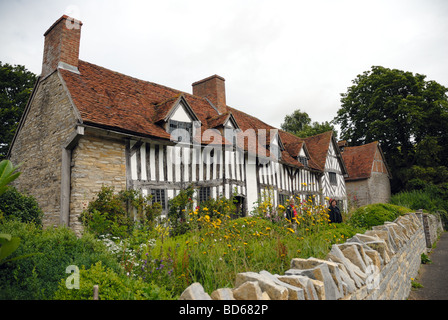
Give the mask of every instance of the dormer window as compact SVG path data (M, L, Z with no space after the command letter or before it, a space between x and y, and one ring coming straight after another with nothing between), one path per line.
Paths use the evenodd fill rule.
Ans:
M190 122L186 122L169 119L169 127L168 131L171 135L171 139L174 141L186 143L190 143L192 142L193 134L193 130L192 123Z
M303 156L298 156L298 161L304 165L306 168L308 165L308 161L307 157Z

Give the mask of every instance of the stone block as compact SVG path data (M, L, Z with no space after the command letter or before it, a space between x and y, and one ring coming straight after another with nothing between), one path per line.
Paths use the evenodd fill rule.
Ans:
M256 281L259 285L262 290L267 292L269 296L272 300L288 300L289 293L288 289L275 283L269 278L265 276L258 273L252 272L246 272L237 274L235 282L235 286L238 286L245 282L250 281Z
M233 297L237 300L263 300L262 291L257 281L247 281L238 286L237 288L233 289Z
M364 272L360 268L354 264L348 259L345 257L340 248L340 245L333 245L331 250L327 256L327 259L331 260L331 261L343 264L348 275L354 282L357 288L359 288L363 286L365 282L366 276Z
M221 288L212 292L211 297L214 300L235 300L234 296L233 295L232 289L228 288Z
M283 282L302 289L303 291L305 300L318 300L319 298L313 283L311 279L307 277L299 275L286 275L280 276L282 275L278 276L277 276L279 280ZM320 282L322 285L323 286L323 282Z
M201 284L196 282L191 285L185 289L179 298L179 300L211 300L211 298L209 294L205 292L205 291Z
M354 243L352 244L348 244L342 245L340 246L343 254L348 259L360 269L361 271L366 272L367 267L368 263L366 262L364 250L363 250L362 246L361 246Z
M285 272L286 275L299 275L306 276L312 279L318 280L323 282L325 290L325 295L327 300L335 300L339 299L343 297L343 295L336 284L330 272L327 264L323 263L317 265L313 268L307 269L293 269L295 268L290 269ZM294 266L294 262L291 262L291 265ZM300 261L295 261L298 262L300 266ZM316 264L316 261L311 262Z
M291 300L305 300L304 290L303 289L296 286L294 286L280 280L277 275L274 275L264 270L259 272L261 273L260 274L271 280L272 280L272 282L287 289L288 289L288 299Z

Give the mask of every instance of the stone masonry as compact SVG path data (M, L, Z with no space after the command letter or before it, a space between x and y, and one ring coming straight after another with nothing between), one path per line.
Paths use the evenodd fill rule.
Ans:
M82 211L86 209L89 202L95 199L91 198L98 193L102 186L113 186L116 191L126 190L126 171L125 148L125 143L123 139L117 139L101 137L94 135L87 129L85 135L81 137L76 147L73 151L72 159L71 180L70 223L71 228L78 232L82 230L81 222L79 221L79 217Z
M398 218L393 222L387 222L383 225L374 227L363 234L357 234L342 244L334 244L325 260L313 258L304 259L296 258L291 260L291 268L282 275L272 274L266 271L240 273L236 276L235 287L217 289L209 296L198 282L185 289L180 298L182 300L243 300L247 299L258 300L267 299L278 300L406 300L411 290L411 279L417 276L421 261L421 254L426 252L428 245L425 236L425 228L432 231L428 232L430 245L436 241L438 233L443 229L438 216L425 217L420 213L409 213Z
M60 221L61 174L62 152L62 147L73 133L75 131L76 119L71 103L64 89L63 84L57 72L54 72L45 79L40 80L30 101L29 107L24 115L24 120L21 128L17 130L17 135L10 153L10 159L14 165L21 164L20 170L23 174L12 184L20 191L25 192L35 197L45 214L43 221L44 226L58 225Z

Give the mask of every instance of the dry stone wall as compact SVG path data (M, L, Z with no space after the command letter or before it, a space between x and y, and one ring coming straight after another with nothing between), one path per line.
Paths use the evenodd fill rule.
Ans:
M246 272L237 274L234 288L222 288L216 290L209 295L199 283L195 283L188 287L180 296L180 300L309 300L400 300L407 299L411 288L411 278L416 277L421 261L421 254L426 252L428 245L428 237L424 234L429 234L429 242L434 243L442 227L439 217L420 213L409 213L398 218L393 222L387 222L383 225L377 226L363 234L357 234L342 244L335 244L325 259L307 258L309 259L296 258L292 259L290 269L283 275L272 274L267 271L255 272ZM425 228L433 231L425 233Z

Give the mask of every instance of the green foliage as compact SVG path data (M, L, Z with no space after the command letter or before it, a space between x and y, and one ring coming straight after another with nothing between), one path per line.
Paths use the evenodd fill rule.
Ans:
M0 209L3 213L4 218L11 219L16 219L23 222L32 222L41 225L42 223L43 212L40 208L36 200L33 196L29 196L21 193L17 191L14 187L9 187L6 192L0 195Z
M355 210L351 216L348 223L353 226L358 227L364 228L368 229L374 226L380 225L387 221L392 222L398 217L412 211L408 208L395 205L379 203L380 204L374 204L363 206Z
M155 300L162 299L166 300L171 298L170 294L165 288L161 288L156 285L149 285L140 279L117 273L115 270L103 266L101 262L97 262L89 268L82 266L80 270L80 285L79 289L67 289L65 279L61 280L55 294L54 299L59 300L92 300L93 296L93 286L98 284L99 290L99 300L136 300L151 299Z
M187 221L187 212L193 211L193 199L194 189L192 185L190 185L185 189L181 190L177 196L173 198L168 201L168 205L169 209L168 214L168 218L170 222L171 229L171 233L173 236L183 234L189 230L190 226Z
M444 211L444 212L448 211L448 183L443 185L437 186L430 184L425 184L420 190L403 191L392 196L390 202L392 204L403 206L407 207L414 210L424 209L432 213L437 211L441 212Z
M284 121L281 125L281 129L288 132L293 133L293 134L300 131L304 129L304 127L310 123L311 122L311 118L309 116L306 112L301 112L300 109L296 109L291 115L286 115L284 119Z
M0 264L7 262L9 260L4 260L9 256L15 251L16 251L20 243L20 238L16 237L13 237L9 234L0 234Z
M335 136L337 136L337 132L332 124L326 121L321 123L315 121L311 123L311 119L306 112L301 112L299 108L290 115L285 115L284 121L281 125L281 129L285 131L289 132L299 137L304 138L330 131L334 132Z
M42 229L32 223L24 223L14 220L9 220L0 224L1 233L6 233L21 239L20 245L11 256L11 261L0 265L0 299L23 299L27 300L40 299L52 299L60 280L67 277L65 270L69 265L88 266L98 261L115 270L120 270L119 264L102 243L98 241L90 234L86 234L79 238L75 235L73 231L64 227ZM27 259L13 260L15 257L28 255Z
M143 196L141 191L133 190L122 191L115 193L113 187L107 187L103 186L94 201L90 202L87 209L81 215L81 219L84 225L92 232L97 235L103 235L108 234L122 238L130 235L135 225L135 221L142 223L147 229L152 229L161 213L161 207L159 203L152 203L152 196Z
M26 105L37 77L36 75L29 71L23 66L20 65L12 66L6 63L4 65L0 60L0 126L3 130L0 130L0 159L4 158L8 152L9 146L12 140L18 124Z
M432 263L431 259L424 253L422 253L421 256L421 263L424 264L428 264Z
M21 173L19 172L14 172L16 171L18 167L14 167L10 160L3 160L1 161L0 162L0 195L2 195L7 189L7 185L11 182L18 178Z
M437 172L443 171L443 174L419 175L419 178L428 181L431 177L433 183L448 182L446 172L446 159L448 155L448 104L447 88L433 81L425 81L426 76L378 66L374 66L371 70L365 72L353 80L353 85L349 87L347 92L341 95L341 105L336 118L332 121L341 126L341 139L347 140L350 146L360 145L374 141L379 141L393 175L391 182L393 193L402 190L413 176L413 166L427 169L432 168Z

